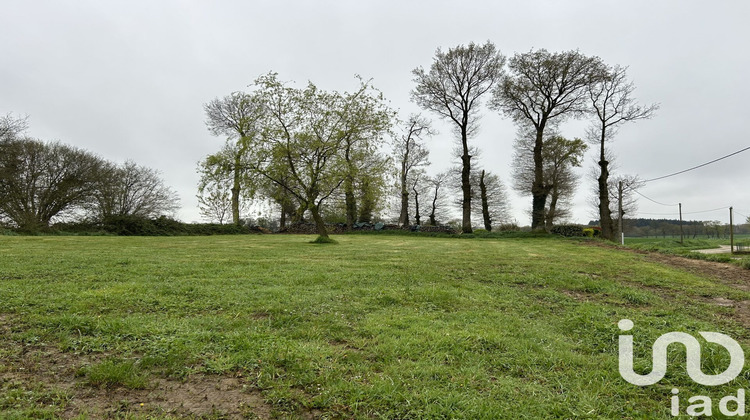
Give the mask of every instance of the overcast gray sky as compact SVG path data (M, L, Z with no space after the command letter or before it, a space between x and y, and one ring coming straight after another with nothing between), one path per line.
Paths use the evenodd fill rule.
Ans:
M490 40L506 55L541 48L556 51L579 49L583 54L600 56L607 63L629 66L629 75L637 87L636 96L642 103L660 102L661 106L655 118L623 127L614 144L620 173L637 174L645 180L678 171L750 146L747 127L748 73L750 66L750 2L744 1L487 1L180 1L174 0L82 1L2 0L0 11L0 113L29 114L30 136L80 146L113 161L133 160L161 171L166 182L177 190L183 201L179 217L186 221L199 221L196 199L196 162L219 149L224 140L210 136L204 125L203 103L246 87L258 76L272 70L301 86L309 79L323 89L346 90L356 88L355 73L372 80L404 117L418 109L408 98L413 85L411 70L418 66L429 67L436 48ZM749 151L687 174L647 184L640 192L666 205L682 202L686 219L728 221L728 210L690 214L733 205L739 214L750 216ZM510 121L485 108L480 131L473 141L482 150L481 165L499 174L508 186L515 129ZM448 124L431 116L441 133L431 141L433 174L452 164L453 132ZM590 182L585 180L575 199L574 220L585 224L592 218ZM678 209L639 199L640 217L675 218ZM522 224L528 224L531 199L510 191L514 216ZM562 127L565 137L583 137L586 122L573 122ZM595 162L593 149L585 162L589 168Z

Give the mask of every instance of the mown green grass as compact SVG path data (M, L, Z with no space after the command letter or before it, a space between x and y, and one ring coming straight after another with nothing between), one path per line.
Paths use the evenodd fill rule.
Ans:
M336 235L337 245L309 244L313 236L258 236L153 238L119 237L0 237L0 319L13 326L0 341L0 372L7 369L5 356L26 347L54 346L66 353L93 356L97 364L80 367L81 386L141 388L156 376L186 378L192 373L241 375L262 392L278 416L296 416L313 409L333 418L669 418L670 389L677 386L685 398L698 394L720 398L747 384L745 376L723 387L693 386L684 371L684 353L675 348L667 377L657 385L639 388L620 379L617 362L618 320L633 319L638 365L644 371L650 370L650 347L657 336L670 331L721 331L744 343L750 342L750 333L731 318L733 309L712 304L712 298L750 299L750 294L699 276L648 262L638 255L557 238L467 239L372 235ZM39 390L31 384L2 384L0 406L21 417L42 417L38 411L61 413L70 399L52 384ZM720 372L728 364L728 355L714 347L704 359L704 372ZM12 396L21 388L31 392L25 399Z

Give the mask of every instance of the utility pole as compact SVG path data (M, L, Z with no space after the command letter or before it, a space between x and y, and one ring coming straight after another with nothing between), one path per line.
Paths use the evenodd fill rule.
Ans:
M679 204L679 208L680 226L680 234L681 238L680 243L683 244L683 236L684 238L683 229L682 210L682 206L680 202Z
M729 207L730 215L730 249L732 254L734 254L734 245L733 224L733 207Z
M618 201L619 227L619 231L621 240L621 244L624 245L623 217L624 216L623 211L623 182L619 180L618 189Z

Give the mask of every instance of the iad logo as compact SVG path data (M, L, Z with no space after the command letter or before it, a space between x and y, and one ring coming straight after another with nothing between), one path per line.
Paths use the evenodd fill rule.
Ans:
M678 332L670 332L660 336L653 345L652 359L653 357L652 371L646 375L641 375L634 372L633 367L633 335L619 335L619 371L622 377L631 384L642 386L652 385L658 382L665 376L667 367L667 349L670 344L677 343L683 344L686 349L686 370L691 379L698 384L709 386L721 385L729 382L737 377L741 372L744 366L744 352L738 343L727 335L714 332L698 332L707 342L719 344L728 350L731 358L729 367L722 373L715 375L706 375L701 370L701 346L696 338L686 333ZM618 326L622 331L630 331L635 326L631 320L625 319L619 321Z
M704 374L701 369L701 346L697 339L690 334L679 332L670 332L660 336L653 344L652 357L652 371L644 376L633 371L633 335L619 335L619 372L626 381L637 386L646 386L655 384L665 377L667 366L667 350L670 344L677 343L682 344L686 349L686 370L690 378L695 382L702 385L713 386L725 384L736 378L741 372L744 366L744 352L738 343L727 335L714 332L698 332L707 342L722 345L730 354L730 364L724 372L714 375ZM745 389L739 389L736 396L732 395L721 398L719 402L719 412L728 416L745 416ZM690 404L684 413L690 416L711 416L713 412L712 399L707 396L696 395L687 399ZM672 391L671 404L671 415L676 416L680 415L680 405L679 390L675 387ZM631 331L635 324L630 320L624 319L619 321L618 326L622 331ZM729 408L730 404L734 405L734 409Z

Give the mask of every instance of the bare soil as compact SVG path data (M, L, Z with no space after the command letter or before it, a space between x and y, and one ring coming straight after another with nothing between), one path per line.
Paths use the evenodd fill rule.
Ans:
M0 358L0 384L8 382L20 384L29 389L43 388L48 391L62 391L70 397L61 418L69 419L84 414L92 418L120 418L126 414L154 415L177 418L270 419L272 415L272 407L265 402L260 391L249 385L244 378L221 375L192 375L182 379L152 378L146 389L137 389L94 387L84 384L82 378L75 375L80 368L94 362L102 356L78 355L59 351L55 346L29 346L5 340L0 342L3 348L3 354ZM0 333L9 331L7 317L0 317Z
M649 251L636 250L628 248L618 247L596 241L582 242L587 245L604 247L644 255L646 260L665 265L691 273L714 279L728 286L744 291L750 292L750 270L738 266L733 264L701 260ZM719 306L735 309L731 317L750 329L750 300L737 301L724 297L714 297L712 298L700 298L704 301Z

